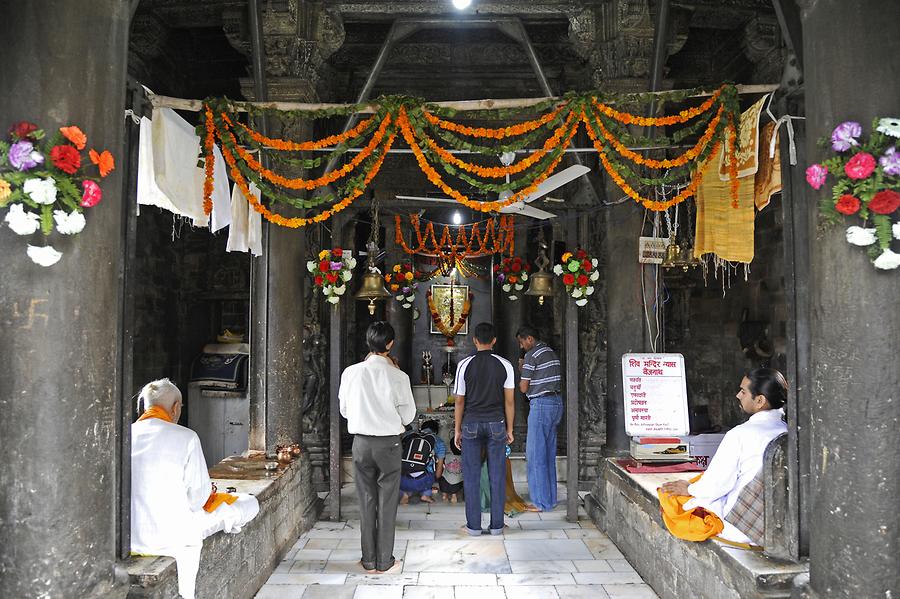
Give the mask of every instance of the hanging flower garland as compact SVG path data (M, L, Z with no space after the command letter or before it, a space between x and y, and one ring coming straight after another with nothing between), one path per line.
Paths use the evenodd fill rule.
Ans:
M433 223L428 221L423 232L418 214L409 214L409 220L417 239L417 244L414 248L408 245L403 235L402 220L399 215L395 215L395 241L407 254L423 254L436 255L451 260L471 258L514 251L514 216L502 215L496 223L494 219L486 220L483 235L478 222L471 225L444 225L439 241L436 236ZM451 232L451 227L456 229L455 238Z
M589 256L585 250L579 248L572 252L566 252L562 255L560 263L554 266L553 271L555 275L560 276L568 294L575 300L575 304L580 307L586 305L589 296L594 293L593 283L599 279L598 260Z
M76 235L84 229L86 222L83 209L96 206L102 200L102 191L98 182L116 168L114 158L108 150L100 152L90 148L85 157L82 153L87 146L87 137L77 125L61 127L49 137L35 124L23 121L15 124L9 130L9 142L0 141L0 207L8 208L4 220L14 233L24 236L32 235L39 230L46 238L55 230L62 235ZM58 262L62 254L50 245L29 245L26 251L29 258L38 265L48 267ZM98 175L88 175L95 165Z
M473 294L470 292L464 304L462 312L456 322L451 326L444 322L433 300L430 289L426 294L429 311L436 327L447 340L447 346L455 346L454 338L462 328L471 313ZM451 319L454 317L451 312Z
M847 243L867 248L868 255L877 269L890 270L900 267L900 253L892 251L891 245L900 238L900 153L898 146L900 135L900 118L880 118L873 122L873 132L867 141L861 139L863 132L861 124L853 121L843 122L833 130L830 140L822 140L823 144L829 143L836 155L818 164L811 165L806 171L806 181L816 191L824 186L829 175L835 178L830 198L823 198L820 204L820 211L826 219L835 222L840 218L838 214L848 217L859 217L862 221L861 225L852 225L846 229Z
M510 301L515 301L519 299L520 294L528 280L532 267L528 261L519 256L505 257L500 263L494 266L494 275L497 282Z
M395 298L401 305L404 309L411 309L415 301L418 282L423 274L416 270L411 262L402 262L393 266L391 272L384 274L384 279L390 291L395 294Z
M312 277L315 287L320 290L330 304L337 304L347 289L347 283L352 279L352 270L358 262L352 255L352 251L337 247L330 250L323 250L318 253L317 260L311 260L307 262L307 268Z

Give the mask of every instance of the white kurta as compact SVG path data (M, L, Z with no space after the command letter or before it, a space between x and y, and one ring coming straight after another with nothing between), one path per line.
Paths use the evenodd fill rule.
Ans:
M769 443L787 430L783 409L762 411L751 415L748 421L730 430L724 437L702 478L688 487L688 492L692 497L684 506L685 511L699 506L718 515L725 525L722 537L736 542L751 543L749 538L724 519L735 504L741 491L759 472L763 466L764 453Z
M378 355L372 355L362 362L350 366L342 372L339 390L340 412L348 421L348 433L376 436L398 435L404 432L404 425L409 424L415 417L416 409L408 375L393 365L389 359Z
M169 555L177 560L179 593L187 599L193 599L196 578L203 538L219 531L236 532L259 512L257 498L243 495L232 505L224 504L211 513L204 512L203 507L211 492L211 484L199 437L190 429L152 417L132 424L131 505L131 550L135 553L147 555Z

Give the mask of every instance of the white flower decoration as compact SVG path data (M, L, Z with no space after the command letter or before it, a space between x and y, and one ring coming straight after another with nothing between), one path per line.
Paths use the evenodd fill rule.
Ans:
M900 240L900 222L899 222L892 224L892 233L894 238Z
M588 286L585 291L585 295L588 296L593 294L594 292L594 287L592 286Z
M877 242L876 233L876 229L872 228L868 229L856 226L850 226L846 232L846 238L848 243L858 246L867 246Z
M34 201L40 204L48 205L52 204L56 201L57 191L56 185L54 180L50 178L43 179L39 178L32 178L24 181L23 186L23 191Z
M508 284L504 284L501 288L504 292L508 292L511 290L511 286Z
M32 261L41 266L48 267L57 263L63 254L57 251L51 246L36 246L28 245L27 254Z
M341 271L341 275L340 276L343 281L349 281L352 277L352 272L348 270L343 270L345 271Z
M402 308L407 309L411 307L411 304L409 303L403 303L402 306Z
M588 300L586 298L582 298L575 301L575 304L580 307L582 307L586 305Z
M891 136L900 138L900 118L883 118L878 121L876 129L879 132Z
M592 258L591 261L592 266L596 268L598 265L598 259L596 258Z
M874 261L874 266L877 268L887 270L894 269L900 266L900 254L894 253L889 249L885 249L881 255Z
M346 285L342 285L334 288L334 293L338 295L339 296L344 294L346 290Z
M405 299L403 295L401 294L402 295L397 295L395 298L396 300L401 302Z
M9 206L9 209L4 219L8 224L11 230L18 235L29 235L35 233L40 227L40 216L36 213L30 212L25 210L22 204L15 203Z
M581 298L584 294L581 288L574 288L571 293L571 297L576 298Z
M511 301L515 301L519 298L515 295L510 295L508 299Z
M311 273L315 271L317 269L318 263L314 261L307 261L306 266L309 272Z
M591 274L590 277L589 277L591 281L596 281L598 280L600 276L599 271L594 270Z
M415 301L415 294L408 296L405 298L406 302L411 303Z
M515 290L520 291L522 290L524 286L521 284L516 283L515 286Z
M74 211L70 213L60 210L55 210L52 215L56 224L56 228L59 233L64 234L71 235L79 233L84 229L86 222L84 215L80 212Z
M336 304L339 302L340 298L339 296L330 296L325 300L328 302L332 304Z
M326 296L330 296L331 294L332 287L331 285L327 285L322 288L322 294Z
M349 268L356 268L354 267L358 264L357 263L356 259L351 256L348 261Z
M558 264L553 267L553 273L558 276L562 275L563 271L563 269L561 265Z

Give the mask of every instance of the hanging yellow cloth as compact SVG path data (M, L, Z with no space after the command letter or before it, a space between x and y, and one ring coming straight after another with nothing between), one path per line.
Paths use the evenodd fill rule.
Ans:
M144 411L137 421L142 421L147 419L156 418L172 423L172 419L169 413L163 408L159 406L151 406Z
M722 260L750 263L754 256L754 191L755 177L751 175L739 178L738 197L738 208L733 208L729 181L722 181L717 173L719 166L719 155L714 155L701 167L703 178L695 196L696 216L694 256L698 258L708 253L712 253Z
M696 542L704 541L717 536L724 530L724 524L718 516L699 507L685 511L683 507L686 502L692 498L688 496L674 496L657 489L664 523L672 535L680 539ZM700 476L690 479L690 483L699 480Z

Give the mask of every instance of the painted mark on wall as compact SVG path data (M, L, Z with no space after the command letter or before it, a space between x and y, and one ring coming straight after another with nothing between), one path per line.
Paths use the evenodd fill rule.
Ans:
M49 321L49 316L42 305L49 301L47 298L30 298L32 299L12 302L12 319L9 323L17 328L25 330L32 330L37 322L40 324L41 328L45 328Z

